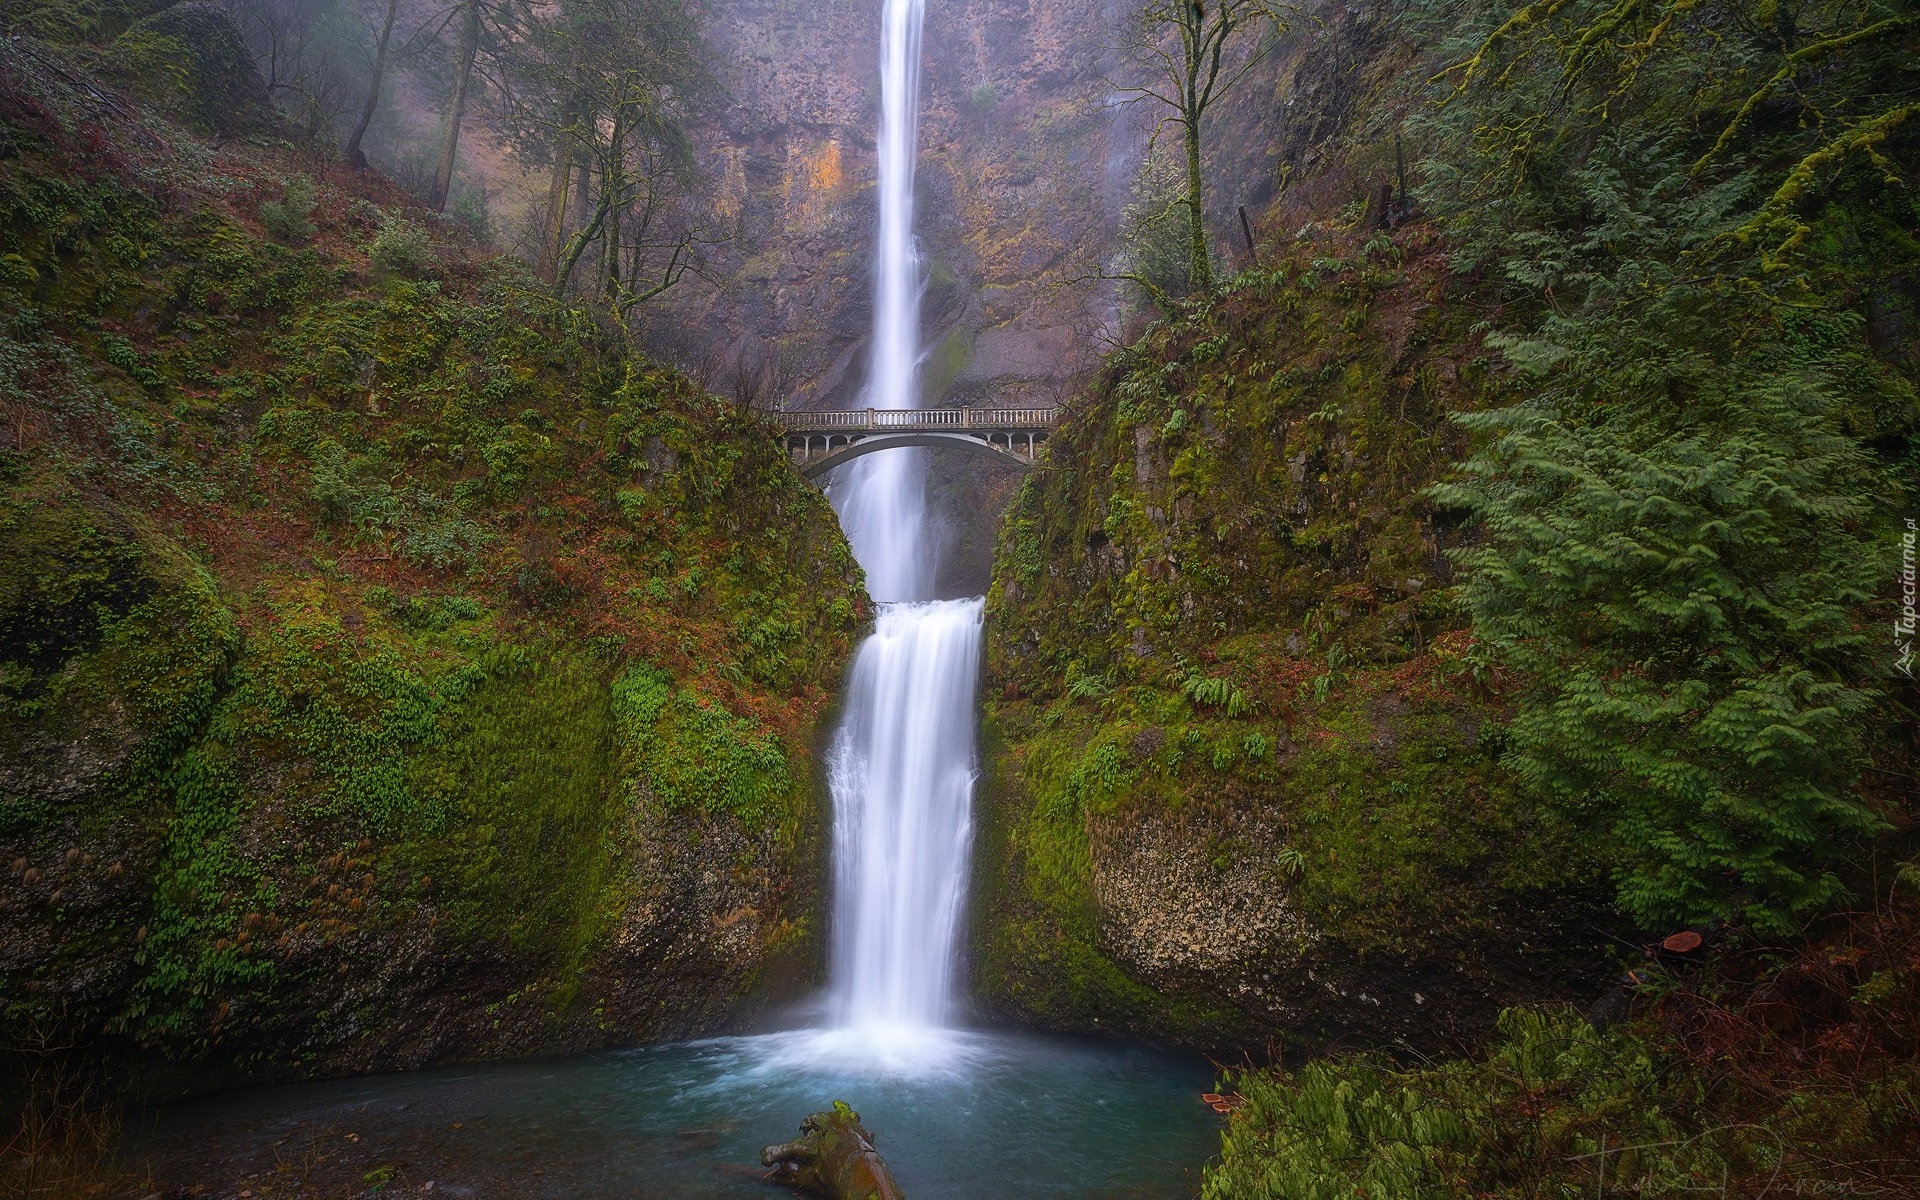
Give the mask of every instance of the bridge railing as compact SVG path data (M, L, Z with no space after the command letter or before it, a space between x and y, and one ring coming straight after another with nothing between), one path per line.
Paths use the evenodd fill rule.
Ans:
M1061 410L1056 407L1038 408L861 409L812 412L778 412L770 415L790 432L830 432L867 431L1048 429L1058 422Z

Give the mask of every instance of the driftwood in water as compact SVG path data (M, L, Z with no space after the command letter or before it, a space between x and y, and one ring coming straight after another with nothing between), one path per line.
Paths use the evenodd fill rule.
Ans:
M766 1147L761 1154L762 1163L771 1169L767 1181L791 1187L822 1200L903 1200L903 1195L875 1148L871 1134L860 1124L859 1115L843 1101L835 1101L832 1110L808 1115L801 1125L801 1136L790 1143Z

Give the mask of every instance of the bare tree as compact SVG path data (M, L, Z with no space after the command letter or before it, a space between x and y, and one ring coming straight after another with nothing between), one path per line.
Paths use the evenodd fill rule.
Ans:
M1264 58L1288 26L1293 9L1270 0L1150 0L1139 14L1124 48L1135 63L1147 70L1151 82L1121 87L1135 99L1153 99L1173 110L1156 126L1153 143L1167 124L1178 126L1184 142L1187 234L1191 289L1200 294L1211 292L1214 283L1203 218L1204 188L1201 141L1203 119L1214 104ZM1250 34L1253 43L1243 52L1229 56L1230 47L1237 51Z
M289 115L303 122L308 136L317 138L325 131L330 142L336 120L346 111L358 86L350 63L364 43L365 27L358 17L335 0L228 0L228 8L255 58L270 94Z
M765 358L769 406L775 410L784 409L796 394L809 369L808 356L792 340L782 338L772 342L772 348Z
M741 407L750 410L766 406L769 390L768 357L763 348L744 340L732 356L730 390L735 403Z
M806 370L806 358L790 341L776 338L763 341L743 340L731 355L725 382L727 391L739 406L752 410L776 411L784 408L797 390Z
M450 193L458 146L480 43L482 5L480 0L463 0L456 10L460 33L456 48L453 84L429 206L438 211L444 211Z

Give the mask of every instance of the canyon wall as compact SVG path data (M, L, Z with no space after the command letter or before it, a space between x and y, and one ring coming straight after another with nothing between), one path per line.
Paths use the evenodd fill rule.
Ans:
M787 464L772 430L552 302L516 262L485 253L383 181L294 148L265 129L216 143L185 104L145 116L40 47L0 50L0 307L13 314L0 335L0 814L0 1030L12 1047L98 1045L137 1059L155 1086L375 1070L691 1036L737 1023L760 999L796 991L821 966L822 797L813 749L866 608L860 575L826 501Z
M917 226L926 257L924 403L1054 401L1068 378L1091 365L1099 348L1092 331L1113 312L1111 292L1071 281L1094 271L1106 252L1134 167L1136 114L1106 106L1110 57L1103 48L1111 15L1092 0L1054 4L971 0L927 6L924 44ZM855 407L865 382L874 209L878 5L870 2L745 0L716 12L709 33L732 95L726 110L703 131L702 142L736 241L721 253L729 287L675 316L694 327L723 327L736 345L779 339L799 361L799 403L809 407Z

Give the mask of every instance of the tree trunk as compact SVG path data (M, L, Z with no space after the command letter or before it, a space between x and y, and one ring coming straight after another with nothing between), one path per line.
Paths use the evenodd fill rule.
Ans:
M570 51L565 76L571 89L561 111L561 123L554 136L554 161L549 186L546 238L541 255L540 269L546 282L552 283L566 243L569 188L573 166L581 144L579 124L583 119L585 106L578 91L579 49L577 45Z
M627 128L623 115L616 113L609 135L607 153L601 165L601 183L607 216L603 228L602 294L609 306L617 314L621 280L621 252L627 204L624 170L624 138Z
M585 147L577 147L574 165L574 205L573 224L575 229L584 228L592 209L592 164L591 155Z
M1188 223L1190 262L1190 286L1193 294L1203 296L1213 292L1213 278L1203 219L1203 182L1198 122L1200 114L1196 113L1181 122L1185 138Z
M603 240L602 286L603 296L609 306L617 309L621 281L620 258L624 214L617 205L610 205L608 217L603 228Z
M571 178L579 150L575 124L580 118L580 104L577 98L570 98L564 113L564 122L555 139L554 162L549 186L547 239L542 254L542 270L548 284L555 282L559 262L566 244L568 220L567 215ZM580 184L584 191L584 178Z
M479 37L479 0L465 0L465 17L446 129L429 206L437 211L444 211L449 197L458 144Z
M563 132L555 152L555 160L549 184L547 234L542 251L541 272L545 281L550 284L556 280L559 261L564 249L567 228L566 213L572 150L568 136Z
M603 195L601 201L590 222L583 222L582 228L568 240L568 248L556 270L552 293L557 300L563 295L567 282L586 247L594 238L607 212L607 197Z
M365 159L361 148L363 139L377 110L381 94L391 33L396 20L399 0L389 0L377 48L367 99L359 120L346 146L345 158L356 167L365 166Z

